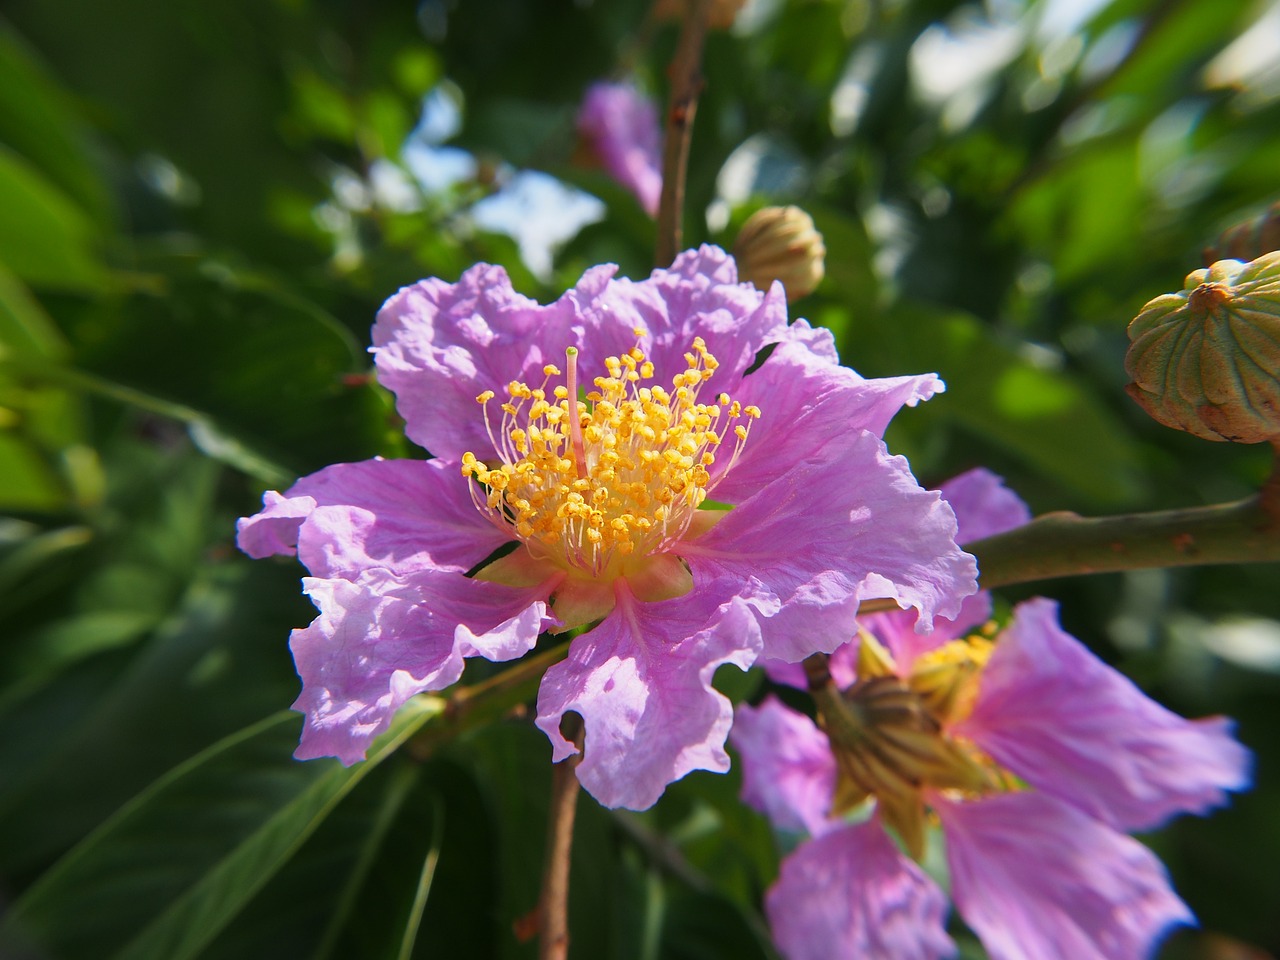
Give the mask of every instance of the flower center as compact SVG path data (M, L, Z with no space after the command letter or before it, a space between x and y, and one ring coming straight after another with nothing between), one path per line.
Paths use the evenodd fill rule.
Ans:
M857 683L843 692L815 691L838 769L836 812L849 810L874 797L884 822L896 830L910 853L918 859L923 855L925 824L924 791L933 790L973 796L1017 787L1012 777L971 743L952 736L947 728L969 715L977 696L981 673L993 649L989 640L979 636L951 642L917 660L908 678L899 677L891 655L875 638L863 632L860 640Z
M506 531L524 542L535 559L546 559L578 575L600 578L621 575L630 558L662 553L686 532L713 485L711 468L727 436L735 438L721 477L739 457L759 408L741 405L722 392L711 402L700 402L700 392L719 364L698 337L684 357L688 368L672 378L670 390L652 382L655 369L638 345L622 356L605 358L605 371L579 399L576 348L567 348L564 382L547 392L551 379L562 374L554 364L544 367L545 381L536 389L515 380L508 384L497 427L489 409L495 393L487 389L478 396L500 463L487 466L468 451L462 459L462 474L476 481L471 492L478 508Z

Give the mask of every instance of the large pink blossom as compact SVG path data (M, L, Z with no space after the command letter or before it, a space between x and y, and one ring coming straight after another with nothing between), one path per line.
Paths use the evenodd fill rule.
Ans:
M983 638L922 650L888 618L871 628L882 649L897 651L898 692L917 692L933 718L920 729L933 729L990 777L983 788L967 790L922 782L917 801L934 811L945 836L953 902L994 960L1130 960L1148 955L1168 926L1193 920L1152 852L1122 831L1150 828L1181 812L1206 812L1249 783L1249 757L1221 717L1189 722L1160 707L1058 626L1055 604L1039 598L1020 605L989 653L976 654L967 664L978 667L975 702L947 698L931 701L922 691L938 691L936 666L961 660L956 651L987 649ZM769 816L777 828L811 835L785 861L766 899L766 911L778 945L787 959L877 957L934 960L956 953L942 926L945 900L941 889L887 838L884 819L894 813L871 788L871 819L853 824L834 809L838 747L808 718L769 696L759 707L739 706L731 739L744 764L744 800ZM854 662L846 660L846 696L860 703ZM954 504L964 530L966 510L960 499ZM891 748L902 729L882 741Z
M745 668L762 655L786 662L837 648L854 630L861 601L886 596L917 613L922 631L938 616L955 616L976 586L974 560L955 545L955 515L938 494L918 487L904 459L890 455L879 438L892 413L943 388L934 375L868 380L839 365L829 333L787 320L781 287L764 294L738 282L733 260L721 250L704 246L639 282L615 278L612 267L594 268L556 302L543 306L516 293L500 267L476 265L455 284L431 278L397 292L380 311L373 336L378 377L394 394L409 437L429 450L435 459L337 464L265 496L263 510L239 523L239 546L253 557L295 553L311 574L305 585L321 614L290 642L304 686L295 708L307 714L299 756L333 755L354 763L408 697L454 683L469 655L505 661L531 650L540 633L576 630L565 658L543 676L536 717L560 760L578 749L560 733L561 718L570 710L584 718L585 746L578 776L606 805L647 808L670 782L695 769L726 771L731 704L710 685L718 665Z
M577 127L580 135L611 177L637 197L644 210L651 216L656 215L662 187L661 158L661 136L656 108L651 100L629 84L600 82L593 85L587 91L577 117Z

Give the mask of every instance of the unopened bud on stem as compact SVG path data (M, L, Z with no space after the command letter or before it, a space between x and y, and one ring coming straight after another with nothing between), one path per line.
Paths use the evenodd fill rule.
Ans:
M743 224L733 247L741 280L752 284L762 291L767 291L774 280L782 281L789 302L810 294L822 279L825 271L825 245L809 214L795 206L763 208L754 214Z
M1134 382L1125 387L1132 398L1158 422L1209 440L1253 443L1280 439L1280 252L1273 252L1247 264L1227 259L1188 275L1184 290L1152 299L1129 326L1130 347L1124 364Z

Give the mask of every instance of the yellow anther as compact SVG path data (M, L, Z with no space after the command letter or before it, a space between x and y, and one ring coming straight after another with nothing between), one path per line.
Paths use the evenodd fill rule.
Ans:
M759 410L743 407L721 393L712 404L699 400L699 393L718 365L699 337L685 356L687 369L675 373L666 387L650 382L657 371L638 344L625 353L604 359L604 375L594 378L590 392L579 393L576 348L566 349L565 382L532 387L514 380L505 388L512 402L504 403L501 424L489 424L502 465L490 471L472 453L463 457L463 475L472 479L473 500L493 521L526 542L535 556L600 577L621 575L623 557L660 551L686 531L698 506L707 499L722 434L710 428L724 416L756 418ZM737 443L717 476L725 475L739 455L747 434L745 425L734 426ZM542 370L547 378L560 375L560 367L548 363ZM477 398L482 404L494 396L491 390Z
M494 392L491 390L484 390L476 397L476 401L481 404L487 403L490 400L495 396Z

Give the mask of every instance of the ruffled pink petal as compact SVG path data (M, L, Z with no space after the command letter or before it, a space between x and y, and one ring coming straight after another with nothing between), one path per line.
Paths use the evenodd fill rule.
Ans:
M580 346L584 309L601 291L616 267L604 266L590 269L573 289L546 307L515 292L503 267L479 264L466 271L455 285L433 278L402 289L383 304L372 332L378 379L396 395L397 409L406 422L406 435L439 457L457 460L468 450L484 461L494 450L477 396L487 389L498 394L489 408L497 429L506 384L515 379L536 387L544 381L543 366L551 362L563 368L567 346Z
M460 677L465 656L479 655L499 661L520 656L532 648L548 619L545 601L532 593L471 580L456 574L435 574L409 581L375 568L357 580L305 578L303 586L321 613L308 627L294 630L289 643L304 687L293 708L307 715L296 756L301 760L336 755L346 766L363 759L372 739L387 728L400 705L418 693L446 688Z
M404 575L428 568L466 572L512 538L477 511L457 462L442 461L393 460L356 465L364 469L342 473L345 487L331 491L335 502L322 502L299 530L299 557L315 575L351 578L371 566L384 567Z
M742 759L742 800L767 816L776 828L818 834L824 831L834 792L837 768L827 737L810 718L785 706L776 697L768 696L757 709L742 703L736 709L729 740Z
M300 561L317 577L353 579L369 567L382 567L403 575L429 569L467 571L510 539L476 510L457 464L442 460L377 460L334 465L301 479L282 496L270 491L264 498L264 511L239 521L239 544L250 556L262 556L265 548L274 553L291 553L296 545Z
M809 353L820 359L838 363L839 358L833 333L828 328L811 326L807 320L798 318L780 334L777 343L796 343L807 349Z
M1057 625L1057 604L1041 598L1020 604L984 672L975 711L955 731L973 740L1002 764L1039 789L1055 795L1108 824L1127 831L1152 829L1178 813L1202 813L1227 801L1227 792L1246 788L1250 779L1249 752L1231 736L1231 722L1221 717L1188 722L1148 698L1124 676L1106 665Z
M689 562L695 576L757 584L757 596L751 601L760 616L765 656L790 661L837 648L856 633L858 604L865 598L886 597L920 612L919 630L929 630L934 616L956 615L964 597L977 589L975 560L955 546L955 516L937 493L921 489L903 458L890 456L872 433L847 431L824 449L821 457L803 461L732 510L706 534L672 548Z
M283 495L270 489L263 494L263 510L253 516L241 518L237 521L237 546L251 558L260 559L274 555L295 556L298 530L304 520L315 509L316 503L313 497Z
M985 590L964 597L960 611L954 618L936 617L930 634L920 634L914 629L919 615L913 610L901 610L867 615L860 618L861 626L887 647L903 677L909 674L917 658L964 635L990 618L992 609L991 597ZM958 526L957 542L961 544L1011 529L1027 521L1031 514L1023 501L1004 486L1002 478L982 468L976 468L942 484L939 491L954 510ZM834 651L828 664L832 677L840 689L848 688L856 678L857 643L854 639ZM807 683L803 670L798 664L766 659L760 663L774 682L805 689Z
M954 902L961 915L982 941L992 960L1130 960L1150 956L1161 935L1174 925L1195 922L1191 913L1170 887L1163 865L1148 848L1060 801L1041 793L1003 794L972 802L953 803L938 798L934 804L944 827Z
M945 895L922 870L898 851L876 819L860 825L845 826L805 842L783 861L778 879L766 895L765 910L775 942L787 960L831 960L837 958L876 960L937 960L955 955L955 947L943 928L947 909Z
M943 483L939 489L944 499L951 504L956 515L959 528L957 540L962 545L1007 531L1027 523L1031 518L1030 509L1020 497L1005 486L1002 478L987 469L979 467L970 470Z
M702 391L709 400L723 390L733 394L742 373L754 362L757 351L783 334L787 320L786 300L780 285L765 295L750 285L738 282L736 265L729 253L708 244L679 254L669 268L656 270L645 280L614 279L593 306L580 366L594 376L603 370L603 357L623 354L637 344L635 329L645 330L639 344L655 367L655 382L669 389L672 377L688 368L683 354L689 352L695 337L702 337L720 365Z
M933 374L868 380L820 353L794 337L778 345L765 362L730 392L734 400L760 407L762 417L751 425L749 437L738 461L725 475L723 453L717 462L712 497L735 504L805 460L823 456L850 431L868 431L879 438L894 415L905 405L912 406L942 391L943 383Z
M710 686L716 667L728 662L746 670L759 652L759 633L752 614L739 599L710 604L699 591L674 600L649 603L638 602L622 589L616 609L594 629L572 640L568 658L547 670L539 691L536 723L550 738L556 763L575 752L575 746L560 734L560 721L568 711L579 713L585 724L584 758L576 770L583 787L605 806L644 809L654 804L668 784L697 769L726 772L730 762L723 746L733 718L730 701Z
M578 131L591 147L609 175L634 195L650 216L656 215L662 187L661 160L661 136L657 110L653 102L629 84L597 83L588 89L577 118Z

